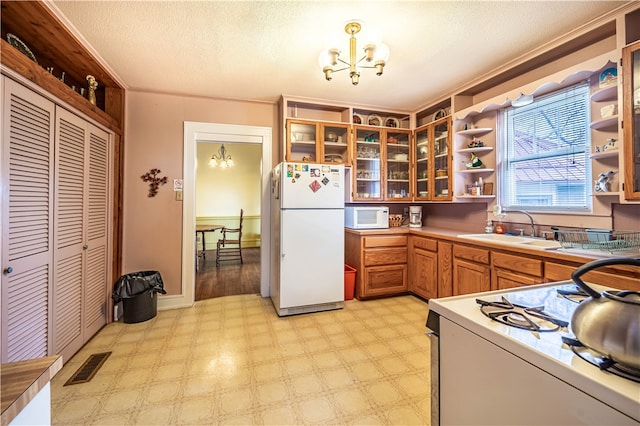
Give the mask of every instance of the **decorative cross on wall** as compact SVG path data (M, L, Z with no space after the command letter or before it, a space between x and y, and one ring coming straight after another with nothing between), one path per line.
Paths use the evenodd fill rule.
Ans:
M168 179L166 176L161 178L158 176L161 171L160 169L154 168L140 177L145 182L149 182L149 188L148 197L154 197L158 192L159 186L167 183Z

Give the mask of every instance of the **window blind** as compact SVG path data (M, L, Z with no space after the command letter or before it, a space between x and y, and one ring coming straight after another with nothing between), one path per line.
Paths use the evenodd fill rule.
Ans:
M501 140L501 158L499 170L501 185L500 198L501 204L509 208L542 211L591 211L590 182L590 162L588 157L590 142L589 117L590 119L589 90L588 84L582 83L535 100L532 104L522 107L512 107L505 109L501 115L501 121L505 140Z

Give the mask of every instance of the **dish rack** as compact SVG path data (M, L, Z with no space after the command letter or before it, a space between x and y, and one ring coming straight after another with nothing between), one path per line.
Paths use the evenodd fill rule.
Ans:
M592 250L599 250L611 252L618 251L635 250L640 249L640 231L611 231L595 230L591 231L587 230L578 231L558 230L558 240L563 248L576 248Z

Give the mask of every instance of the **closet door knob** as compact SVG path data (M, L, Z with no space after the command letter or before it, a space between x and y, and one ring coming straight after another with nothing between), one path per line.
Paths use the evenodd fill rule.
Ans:
M83 250L87 250L88 249L88 245L84 244L86 245L83 245Z
M5 274L9 274L13 272L13 268L12 267L8 267L4 269L3 273Z

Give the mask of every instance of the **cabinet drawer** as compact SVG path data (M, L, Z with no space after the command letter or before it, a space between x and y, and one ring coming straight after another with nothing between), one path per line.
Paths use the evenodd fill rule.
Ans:
M594 283L622 290L627 290L640 291L640 279L633 277L628 277L623 275L607 273L596 270L585 273L581 278L588 283ZM545 277L546 281L558 281L571 280L571 274L580 265L570 265L551 262L545 262Z
M367 248L384 247L407 246L407 235L393 235L391 236L368 236L364 237L364 247Z
M384 266L365 268L365 296L374 296L398 294L407 290L407 265L395 265L391 266Z
M406 246L402 248L376 249L364 250L364 266L397 264L407 264L407 251Z
M492 252L492 258L493 266L496 268L500 268L514 271L521 273L528 274L537 277L543 277L542 268L543 264L542 260L529 258L520 256L496 252Z
M490 259L489 250L485 249L455 244L453 248L453 254L455 258L463 259L471 261L480 263L489 264Z
M414 237L413 240L413 247L418 248L434 252L438 251L437 250L437 240L426 238L418 237Z

